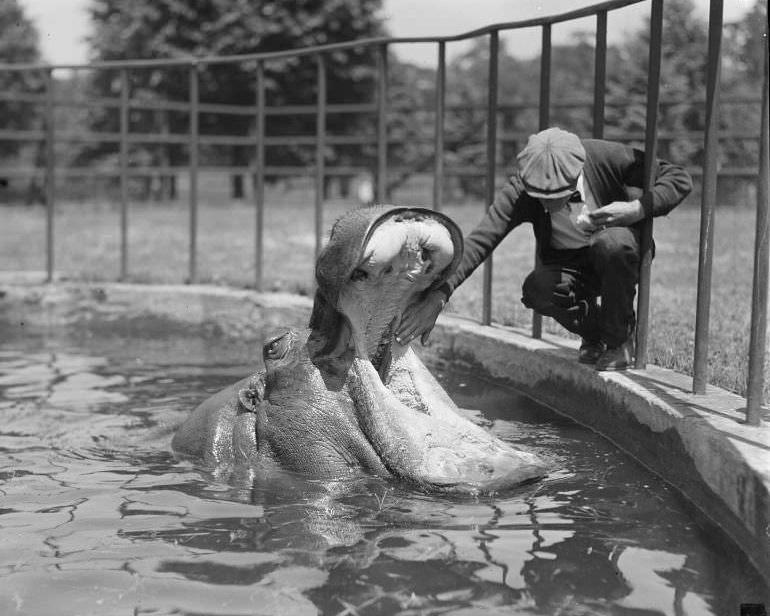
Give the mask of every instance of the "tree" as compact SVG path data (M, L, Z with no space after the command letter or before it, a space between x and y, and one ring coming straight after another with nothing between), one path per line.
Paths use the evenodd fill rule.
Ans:
M679 134L702 131L706 122L702 101L705 96L707 46L707 23L695 14L694 0L670 0L664 4L660 87L661 102L677 100L677 104L661 104L658 119L658 131ZM642 28L619 49L620 53L612 64L608 63L608 124L622 132L643 135L646 123L646 102L648 87L648 63L650 39L649 17ZM660 139L661 154L678 162L696 164L701 160L703 142L686 136L679 136L672 139ZM638 144L643 145L643 137Z
M658 126L659 132L673 134L674 138L659 138L660 154L677 162L694 166L702 166L704 153L702 133L705 129L706 74L708 55L708 24L694 13L693 0L669 0L664 4L661 75L661 102ZM752 107L728 102L732 98L759 98L762 82L766 25L766 0L757 0L753 8L737 23L724 25L722 56L720 131L738 133L738 138L725 138L720 141L720 167L755 166L758 152L756 137L759 125L759 105ZM608 108L608 120L612 125L629 132L641 133L644 129L647 80L647 53L649 42L649 24L647 24L620 49L619 63L608 64L609 86L609 102L616 103ZM680 101L676 104L663 104L670 100Z
M94 25L94 35L91 40L94 60L112 60L134 58L171 58L272 52L378 36L383 33L379 11L382 0L292 0L252 2L248 0L203 0L193 3L164 0L125 2L121 0L93 0L91 15ZM374 49L354 49L341 53L325 54L329 103L371 101L374 84ZM316 59L310 55L266 62L265 80L268 105L313 104L316 96ZM253 105L255 100L255 64L251 62L203 66L200 72L200 97L202 101L238 105ZM188 99L188 76L186 70L159 68L131 71L132 97L184 101ZM200 114L200 133L245 135L254 130L251 117ZM138 127L151 131L184 132L189 121L186 114L157 113L136 113L132 119ZM310 115L284 115L279 122L267 122L267 135L313 135L315 130L315 116ZM312 146L287 146L267 149L267 163L274 165L309 165L315 157ZM253 147L219 146L202 151L203 160L219 161L227 154L231 165L247 164L253 153ZM96 71L93 78L94 94L117 96L120 86L113 71ZM349 116L329 115L326 128L332 135L355 131L357 125ZM360 159L360 152L330 149L328 162L346 164ZM117 130L115 114L104 113L93 119L92 128L99 130ZM165 147L165 157L173 164L183 163L186 157L183 147ZM88 153L91 157L105 153L102 148ZM158 165L157 147L150 162Z
M389 61L388 136L391 143L388 149L389 167L388 181L385 193L389 195L413 175L432 169L435 158L434 140L435 130L435 70L399 61L395 55L390 54Z
M5 63L34 63L40 60L38 34L32 22L27 18L17 0L3 0L0 4L0 59ZM42 93L44 85L42 75L31 71L0 71L0 91L5 95L0 101L0 116L3 128L7 130L28 130L41 121L40 113L30 113L31 105L27 102L13 99L13 94ZM7 158L19 154L22 142L0 141L0 158Z
M751 138L725 140L722 145L727 165L738 167L756 167L759 154L759 145L755 136L759 134L760 126L760 106L761 91L764 81L764 67L767 51L766 45L767 29L767 0L757 0L752 8L738 22L725 24L723 75L722 79L723 91L729 92L732 96L744 99L755 99L756 103L752 105L738 104L722 104L722 114L726 127Z
M754 4L739 22L731 24L726 24L726 53L728 64L728 69L741 74L745 80L751 83L762 83L764 75L764 62L767 51L766 44L768 25L767 0L756 0Z

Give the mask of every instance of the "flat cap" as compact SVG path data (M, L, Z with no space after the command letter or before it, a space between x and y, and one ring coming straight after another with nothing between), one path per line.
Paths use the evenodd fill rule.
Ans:
M585 150L579 138L574 134L556 127L552 127L530 136L526 146L517 157L519 174L527 193L534 197L553 199L567 196L573 192L585 160Z

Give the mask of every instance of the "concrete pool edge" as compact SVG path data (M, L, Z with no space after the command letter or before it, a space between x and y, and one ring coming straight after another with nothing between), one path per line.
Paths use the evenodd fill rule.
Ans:
M495 381L505 383L599 433L673 485L733 538L766 578L770 578L770 424L756 428L743 425L745 398L711 386L704 396L690 394L691 378L656 366L620 373L599 373L576 362L576 342L551 336L536 341L520 330L498 326L482 326L468 319L443 314L431 337L430 347L416 349L426 358L472 367ZM312 305L311 298L210 286L103 283L8 284L0 280L0 320L31 330L105 323L111 328L129 327L132 319L150 315L161 320L159 327L178 326L185 331L204 331L218 335L255 338L263 327L306 324Z

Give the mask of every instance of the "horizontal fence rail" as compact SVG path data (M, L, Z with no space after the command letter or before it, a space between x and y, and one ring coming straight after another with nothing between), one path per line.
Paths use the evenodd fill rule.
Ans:
M56 178L111 178L120 177L122 173L120 168L95 169L91 167L72 167L61 169L56 169L52 172ZM189 172L187 165L162 167L154 166L131 166L126 169L125 176L135 178L145 178L151 176L173 176ZM310 177L316 174L315 165L301 166L267 166L261 168L267 177ZM462 177L487 178L489 171L484 167L452 166L444 165L444 177ZM198 169L202 173L212 173L254 175L258 171L258 166L222 166L200 165ZM6 167L0 169L3 178L27 178L47 173L45 167ZM757 180L757 167L726 168L718 174L720 178L735 178L751 180ZM336 166L324 165L324 176L353 176L370 171L368 167ZM389 164L388 171L394 173L409 173L413 168ZM498 182L508 177L510 171L510 167L499 167L495 175ZM700 168L687 169L693 176L701 176L703 172Z
M365 39L269 53L94 62L90 64L0 64L0 71L34 73L42 76L43 92L0 92L0 102L25 103L43 119L38 129L0 128L0 141L34 144L42 154L33 164L0 166L2 178L43 177L46 208L46 272L49 282L54 278L54 212L63 179L98 178L118 182L120 211L120 280L129 278L128 232L130 179L183 175L189 179L189 211L188 282L197 282L199 184L203 174L215 172L252 176L255 216L254 239L255 288L263 290L265 186L269 178L305 176L314 179L314 254L321 252L326 179L372 173L374 200L387 202L389 180L413 171L391 159L394 148L411 144L414 139L394 135L389 117L394 112L388 52L395 44L436 44L435 99L431 107L410 109L411 114L421 113L434 132L423 139L434 151L423 170L433 173L432 202L435 210L441 207L445 177L484 179L485 206L493 201L498 183L510 172L510 151L524 146L531 131L510 130L499 118L524 111L536 116L539 130L550 126L554 112L581 108L588 112L591 136L633 143L646 149L645 189L654 181L654 161L659 151L678 141L703 142L702 131L670 131L657 128L660 116L678 105L703 104L707 112L703 164L689 169L692 175L703 177L693 392L705 392L716 178L743 178L757 181L757 211L747 416L748 423L759 424L759 406L764 385L767 320L768 237L767 66L765 70L763 97L719 97L723 0L710 0L706 96L698 100L660 98L663 0L611 0L557 15L492 25L453 36ZM647 99L621 100L607 96L607 23L610 12L642 2L650 4ZM552 25L590 17L595 19L593 98L576 100L551 100ZM522 103L499 100L499 33L524 28L540 28L541 44L538 102ZM487 106L446 103L446 44L486 38L489 48ZM374 100L343 103L329 101L329 55L363 49L374 50ZM313 103L268 105L265 70L272 62L305 56L315 61L316 89ZM254 77L254 99L245 105L201 101L201 72L225 64L238 65ZM77 99L57 93L54 72L61 69L79 72L114 71L120 83L119 96ZM155 100L131 91L131 74L148 69L187 71L188 95L187 100ZM650 219L643 234L639 289L636 368L643 368L647 360L652 223ZM115 131L73 131L57 127L56 109L103 109L118 113ZM115 164L64 166L57 158L57 145L90 144L117 146ZM756 143L760 166L718 166L720 143L730 140ZM763 114L761 131L719 129L719 109L739 105ZM646 110L644 131L624 132L606 124L606 110L623 108L631 103L642 103ZM451 114L486 112L483 124L470 139L445 134ZM131 161L132 145L171 148L178 155L157 165ZM469 143L477 145L485 160L484 165L451 163L445 159L446 148ZM371 164L331 164L327 152L346 147L369 148ZM162 131L132 130L133 115L161 113L179 120ZM235 134L212 133L203 120L212 115L241 119L252 128ZM274 135L266 130L271 119L278 123L284 118L302 118L315 123L302 134ZM493 271L491 256L484 265L481 323L491 324ZM244 163L210 165L203 154L217 148L235 148L248 153ZM285 147L303 149L302 164L269 164L271 153ZM367 119L357 134L335 134L333 121L354 117ZM542 335L542 317L533 314L532 336Z
M122 137L120 132L90 132L86 133L58 132L56 142L88 142L119 143ZM181 133L164 135L148 133L132 133L125 136L126 142L131 143L184 144L189 143L189 135ZM254 144L254 137L221 134L202 135L201 145L234 145L249 146ZM271 146L300 145L315 146L317 142L317 135L289 135L285 136L265 137L265 144ZM45 130L14 130L0 129L0 139L7 141L43 141L48 137ZM325 139L329 144L346 145L357 145L377 143L377 136L365 137L344 135L332 136L327 135ZM733 139L759 142L759 136L756 132L733 130L724 130L713 134L721 140ZM668 141L678 139L700 139L701 133L697 131L661 131L658 136L658 141ZM629 142L644 141L644 132L630 132L610 131L611 139ZM527 132L509 132L498 134L498 142L522 142L532 133ZM387 142L392 145L405 142L388 136ZM452 137L445 137L445 143L451 143Z
M487 35L492 32L537 27L570 21L592 16L601 11L615 10L646 1L644 0L611 0L561 14L511 22L498 23L456 35L425 37L385 37L313 46L292 50L222 56L199 56L184 58L133 60L99 61L86 64L62 63L58 64L22 63L14 64L0 63L0 70L21 71L58 69L81 70L130 68L185 67L193 63L199 66L285 59L373 46L386 46L396 44L444 43L464 41Z

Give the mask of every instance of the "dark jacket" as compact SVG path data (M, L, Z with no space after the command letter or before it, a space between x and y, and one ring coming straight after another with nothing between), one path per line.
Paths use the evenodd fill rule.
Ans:
M491 253L510 231L524 222L530 222L533 227L541 260L546 263L554 260L563 252L551 247L551 220L538 200L526 193L517 171L499 192L483 218L473 231L465 238L463 259L454 275L439 289L449 296ZM582 140L586 153L586 159L583 170L585 180L599 203L605 205L617 201L628 201L627 187L644 188L644 152L616 142L592 139ZM643 194L640 199L647 218L667 214L688 195L692 187L691 178L685 169L658 158L656 162L655 179L651 190ZM634 226L642 225L642 220Z

